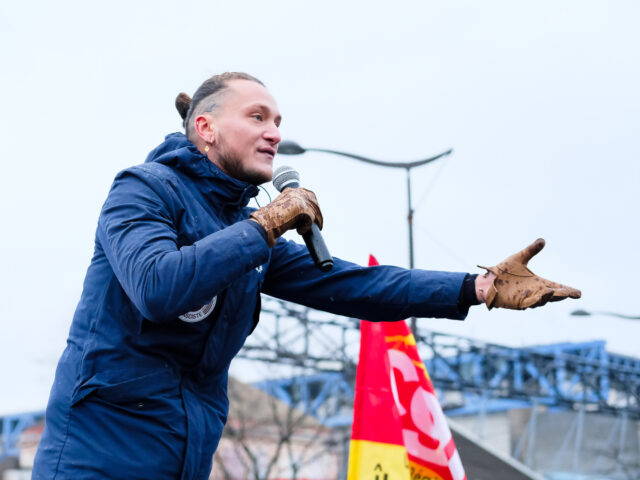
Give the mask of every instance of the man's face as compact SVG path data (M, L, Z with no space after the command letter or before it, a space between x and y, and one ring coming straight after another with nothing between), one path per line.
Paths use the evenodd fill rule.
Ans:
M273 172L272 162L281 138L278 129L281 119L275 100L263 86L253 81L237 79L229 81L227 88L222 95L220 105L213 115L214 140L210 157L224 172L237 179L257 185L271 180Z

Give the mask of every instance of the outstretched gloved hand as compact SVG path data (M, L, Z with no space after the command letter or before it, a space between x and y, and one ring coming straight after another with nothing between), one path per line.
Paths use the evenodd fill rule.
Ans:
M535 255L540 252L545 245L544 239L540 238L526 248L493 267L480 267L494 274L496 277L486 293L485 302L489 310L495 307L521 310L541 306L550 301L558 301L567 298L581 298L580 290L547 280L536 275L527 268L528 261Z
M273 247L280 236L288 230L296 228L299 234L303 234L311 228L313 222L317 223L319 228L322 229L323 218L314 193L304 188L286 188L274 201L250 214L250 218L262 226L266 232L269 246Z

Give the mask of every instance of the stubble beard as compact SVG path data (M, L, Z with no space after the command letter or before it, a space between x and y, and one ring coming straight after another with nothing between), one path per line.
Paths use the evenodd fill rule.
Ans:
M225 173L234 178L257 186L267 182L271 180L272 174L267 175L263 172L252 171L248 171L244 168L242 159L229 151L223 143L221 146L218 158L220 167Z

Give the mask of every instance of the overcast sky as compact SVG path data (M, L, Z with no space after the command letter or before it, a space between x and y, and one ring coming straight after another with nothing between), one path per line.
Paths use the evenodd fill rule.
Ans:
M3 96L1 201L0 412L43 409L89 263L98 213L115 173L142 160L169 133L180 129L180 119L172 103L178 91L192 93L209 75L231 70L246 71L263 80L276 99L283 116L282 135L305 146L336 149L390 161L419 160L453 147L453 155L413 172L417 268L478 272L476 264L494 264L541 236L548 245L529 265L539 275L582 289L584 298L524 312L473 310L465 322L421 319L422 326L513 346L604 338L611 351L637 356L640 324L604 316L570 317L575 308L640 315L638 281L640 146L640 3L633 1L437 1L216 2L120 1L105 2L1 2L0 7L0 85ZM300 157L276 157L276 164L291 164L299 170L304 184L317 193L325 218L324 236L333 254L365 265L371 252L384 264L408 265L405 172L385 170L330 155L309 153Z

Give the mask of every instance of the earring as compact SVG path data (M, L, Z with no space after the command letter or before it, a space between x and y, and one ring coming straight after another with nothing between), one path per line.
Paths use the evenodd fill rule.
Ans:
M207 144L204 149L206 154L207 152L208 154L208 152L210 148L209 144Z

